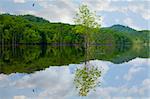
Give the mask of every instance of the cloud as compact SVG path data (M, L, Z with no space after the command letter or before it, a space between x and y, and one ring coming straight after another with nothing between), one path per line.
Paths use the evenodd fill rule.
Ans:
M4 12L7 12L15 14L20 14L24 13L27 14L33 14L37 16L42 17L52 22L61 22L65 23L74 24L74 22L73 18L75 17L75 13L78 9L79 5L83 4L87 4L92 11L96 11L98 15L101 15L104 20L102 20L102 26L110 26L116 23L119 24L124 24L123 20L127 20L130 22L129 27L131 24L131 27L138 29L148 29L148 22L150 22L150 12L148 4L148 1L144 1L124 0L80 0L82 1L76 0L32 0L12 0L16 3L9 4L11 5L11 8L9 8L9 6L2 6L2 9L4 9ZM30 5L29 4L25 2L35 3L35 6L33 7L26 7ZM18 4L21 3L22 3L22 5ZM3 0L2 5L3 5L3 1L5 3ZM130 20L128 19L129 17L130 19ZM6 9L8 8L9 10ZM120 15L121 13L121 17Z
M150 63L150 59L145 59L137 58L125 64L131 66L128 71L123 77L124 79L128 81L132 79L137 73L142 71L143 69L144 71L144 67L143 66L147 67L147 65L148 67Z
M73 65L65 66L55 66L47 68L47 69L30 74L25 74L15 73L8 75L0 74L0 94L1 92L0 97L12 98L35 99L77 99L79 98L78 93L73 83L74 75L75 74L70 72L75 69L73 68L78 68L76 67L83 65L81 64L71 64ZM87 99L100 99L98 98L112 99L123 98L121 99L133 98L142 97L140 98L146 97L147 99L149 89L150 79L148 78L144 78L139 85L134 85L130 86L127 84L118 85L118 86L111 85L111 83L116 83L116 80L111 81L109 85L103 85L103 84L99 87L96 88L96 91L91 91L89 94L86 98ZM91 64L97 67L101 70L102 70L102 74L103 80L109 79L104 76L109 74L109 75L112 79L113 75L109 72L116 73L117 73L118 77L120 77L121 69L120 71L116 71L114 67L116 67L122 69L118 67L128 67L126 66L132 67L128 70L124 69L125 73L131 74L131 78L135 78L138 76L135 74L140 72L142 68L141 67L145 68L147 65L148 59L144 59L138 58L131 61L127 62L126 63L117 65L107 61L93 60L89 62ZM138 65L134 65L139 61L142 63ZM117 81L119 80L120 81L124 79L117 79ZM128 81L127 83L133 83ZM34 88L34 93L33 91Z
M138 67L133 67L129 69L128 73L124 75L124 79L129 81L130 80L132 79L134 75L137 75L135 74L139 72L144 68L140 67L136 68Z
M28 0L14 0L14 3L24 3Z
M150 2L146 1L144 2L136 2L135 1L136 5L134 4L133 6L134 1L131 5L130 3L128 9L133 12L136 13L140 14L145 20L150 20L150 14L149 7L148 3Z
M150 88L149 84L150 86L150 79L146 78L148 79L145 79L142 83L143 86L148 86L146 87ZM150 90L149 89L149 91L150 91Z
M0 11L0 14L2 14L6 12Z
M128 63L129 64L135 66L133 67L146 66L150 66L150 58L146 59L142 58L137 58L133 60Z
M95 96L101 96L101 98L110 99L134 99L138 98L143 99L147 99L149 96L150 88L149 83L150 85L150 80L148 77L146 80L145 78L139 86L134 85L136 86L131 86L131 87L123 85L118 87L111 87L113 86L107 87L103 87L103 88L101 87L97 88L97 91L90 94L90 99L97 99L100 97L95 98Z
M68 69L68 67L64 66L66 67L61 66L63 67L51 67L43 71L36 72L32 74L29 75L27 74L24 75L12 74L8 76L0 75L1 78L3 78L0 82L1 86L0 87L3 88L5 87L5 91L7 88L11 90L7 90L8 94L7 94L9 98L14 96L14 94L16 98L14 99L21 99L16 97L23 97L22 95L23 95L29 98L31 97L31 99L43 99L45 97L51 97L52 99L56 98L57 99L62 99L60 98L66 96L71 88L73 79L71 74L70 73ZM17 75L20 76L19 79L12 79L15 77L16 78ZM32 93L33 88L35 90L36 96L34 96L33 91ZM28 90L20 93L19 90ZM12 92L10 91L13 90ZM1 95L0 97L2 97ZM63 87L64 86L66 87ZM10 89L11 88L13 89ZM9 94L10 93L12 94ZM19 96L18 95L19 93Z
M71 2L64 0L53 1L53 0L50 1L46 0L48 1L44 1L40 0L42 1L38 1L38 3L42 8L42 9L36 12L35 15L44 17L45 18L51 21L56 22L70 23L73 24L73 18L75 14L75 9L77 8L77 4L73 2Z
M131 18L125 18L127 19L123 19L125 20L123 21L126 25L131 27L132 28L136 29L140 29L140 27L136 26L134 22Z
M1 89L1 88L10 89L6 91L6 92L9 98L15 96L15 99L22 97L21 99L25 97L24 96L29 98L36 99L41 99L45 98L52 99L56 98L57 99L66 99L66 97L68 97L72 96L72 93L77 93L73 84L74 74L71 74L69 69L70 69L69 67L65 66L58 67L56 66L52 66L54 67L50 67L42 71L39 71L32 74L24 74L14 73L10 75L6 75L2 74L0 75L0 91L1 93L3 89ZM91 61L90 63L98 67L103 70L102 74L106 73L107 69L108 71L108 66L104 63L100 61L96 60L97 61ZM36 96L34 96L32 90L34 89ZM24 92L19 91L20 90L28 90ZM80 65L81 67L81 64L74 64L76 65ZM75 67L76 69L76 66ZM12 94L9 94L10 93Z
M8 75L0 74L0 80L4 80L7 76Z
M102 98L111 99L117 99L115 98L120 99L125 99L129 98L129 97L133 99L135 98L139 98L139 97L143 99L144 98L148 99L147 98L149 97L148 92L150 91L148 86L150 85L141 85L143 84L139 85L142 87L138 87L132 86L133 87L124 86L116 87L112 87L98 88L96 92L94 94L94 92L88 97L97 96L102 96ZM90 98L93 99L95 98Z
M14 96L14 98L12 99L26 99L26 97L22 95L23 96Z
M103 25L107 25L106 26L109 24L112 25L115 23L119 24L123 24L124 23L130 27L131 25L131 27L139 30L143 29L144 26L147 30L149 27L147 26L150 21L150 12L148 4L150 2L146 1L138 1L130 0L132 1L122 0L92 0L94 1L90 0L83 0L84 3L88 5L89 5L89 7L93 10L97 11L100 15L105 16L105 21L104 19ZM112 13L111 16L111 18L109 14ZM107 24L107 22L106 20L109 20ZM145 24L142 26L140 25ZM121 17L120 15L121 13ZM115 21L112 21L113 20ZM113 23L110 23L111 22ZM143 23L144 22L146 23Z
M4 12L0 6L0 14L6 13L5 12L5 10Z
M72 76L71 78L72 75L69 75L69 72L67 67L51 67L49 68L44 71L37 72L31 75L27 75L23 77L21 78L23 79L17 80L18 81L14 83L14 87L15 86L19 88L28 88L26 87L31 88L37 87L48 88L46 87L51 86L51 89L56 88L57 88L57 84L61 84L59 83L66 85L65 83L71 82L67 79L70 78L71 80ZM62 88L60 86L62 85L58 85L58 88ZM49 81L50 79L54 79L50 82ZM56 84L54 88L53 84ZM41 79L42 77L42 80L39 81L39 79ZM50 76L47 75L50 74ZM59 76L60 75L62 76ZM56 78L58 79L55 79ZM47 83L48 82L50 83Z

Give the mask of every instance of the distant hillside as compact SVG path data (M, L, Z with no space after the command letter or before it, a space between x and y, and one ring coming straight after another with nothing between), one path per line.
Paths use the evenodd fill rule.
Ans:
M110 27L111 29L116 30L122 32L129 32L127 33L131 32L129 33L138 32L136 30L131 28L127 26L120 25L118 24L119 25L114 25Z
M150 34L150 30L146 30L138 31L134 29L127 26L120 25L118 24L119 25L114 25L110 27L105 28L107 31L107 29L111 29L112 31L116 31L118 34L119 32L123 35L124 34L125 35L134 41L138 43L140 42L149 43Z
M75 33L74 29L74 25L72 25L61 23L52 23L42 18L31 15L19 15L1 14L0 17L0 44L7 44L26 43L28 44L33 43L38 43L36 44L43 43L69 43L74 44L72 43L82 44L84 41L84 34L82 35L78 33ZM149 43L149 37L150 31L148 30L138 31L129 27L128 27L121 25L113 25L113 26L105 28L101 28L99 32L100 33L94 33L92 37L94 38L95 42L95 43L112 44L123 44L142 43Z
M21 17L28 20L32 22L45 23L49 23L49 21L42 18L31 15L20 15L20 17Z

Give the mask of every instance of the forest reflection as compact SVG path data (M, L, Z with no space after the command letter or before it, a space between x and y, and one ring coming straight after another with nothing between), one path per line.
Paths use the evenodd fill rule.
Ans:
M150 57L149 56L148 52L149 47L147 46L140 46L122 45L118 45L114 46L108 45L100 45L98 46L92 45L88 47L88 50L85 50L84 46L75 45L73 46L45 46L33 45L31 46L20 45L16 46L0 46L0 73L3 73L8 74L16 72L25 73L31 73L40 70L42 70L50 66L58 66L67 65L72 63L76 64L88 61L89 60L99 59L100 60L105 60L110 61L117 64L122 63L128 61L137 57L146 58ZM86 54L87 52L88 54L88 55Z
M138 46L122 45L110 46L112 45L88 46L85 50L85 46L76 46L78 45L72 46L48 46L42 45L44 46L35 45L29 46L20 45L16 46L0 46L1 47L0 52L0 73L3 74L8 74L6 75L13 73L14 75L18 73L22 74L23 73L30 73L25 75L32 75L36 74L35 71L41 72L43 72L39 70L43 70L44 71L49 69L59 75L58 71L54 71L50 69L51 67L55 68L57 66L58 70L63 71L61 67L66 68L67 68L67 75L73 77L72 81L79 96L87 96L94 91L97 91L97 87L101 86L101 80L103 76L105 70L100 67L105 67L105 65L100 63L97 64L91 63L92 60L96 63L96 60L105 62L106 61L110 61L116 65L119 64L129 61L137 57L145 58L149 58L148 53L148 47L146 46ZM74 66L73 68L75 69L73 75L68 75L69 73L68 74L69 67L70 69L70 64L80 64L80 66ZM43 77L44 78L45 74Z

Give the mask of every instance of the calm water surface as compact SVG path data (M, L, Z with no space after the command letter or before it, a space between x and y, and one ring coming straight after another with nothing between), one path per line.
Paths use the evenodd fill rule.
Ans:
M18 46L14 47L8 46L1 46L0 53L0 99L125 99L129 98L138 99L148 99L150 96L149 94L150 90L150 76L149 72L150 64L150 60L148 52L148 47L140 46L120 46L115 47L111 46L91 46L86 50L80 46ZM87 51L89 53L84 53Z

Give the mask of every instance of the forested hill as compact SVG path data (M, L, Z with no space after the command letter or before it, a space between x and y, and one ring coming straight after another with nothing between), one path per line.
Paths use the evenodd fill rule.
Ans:
M71 44L75 43L82 44L80 43L84 42L84 34L82 35L78 33L75 33L74 28L76 26L62 23L55 23L49 22L49 21L42 18L31 15L15 15L5 14L1 14L0 17L0 44L7 44L26 43L28 44L33 43L38 43L36 44L45 43L71 43ZM150 32L149 30L138 31L129 27L124 26L120 25L116 25L109 27L105 28L101 28L99 31L99 33L93 33L93 37L95 41L95 43L106 43L117 44L128 43L126 44L138 43L147 44L149 40L149 36Z

